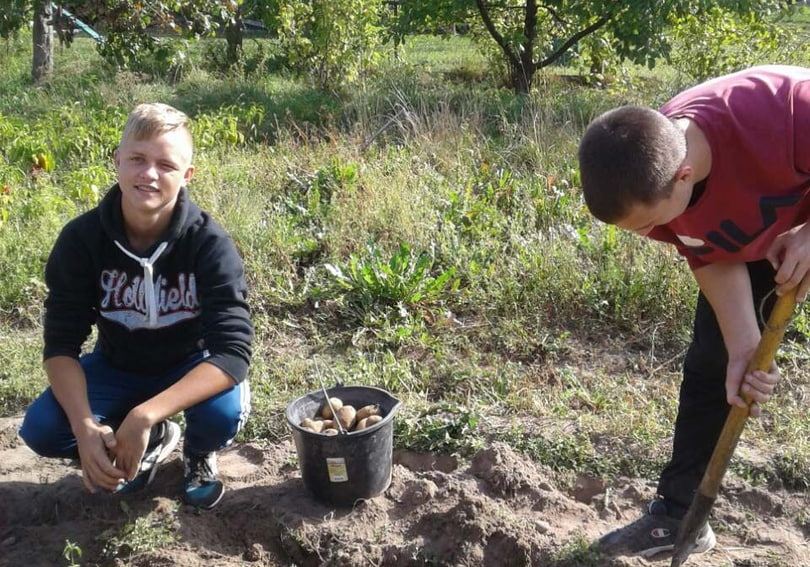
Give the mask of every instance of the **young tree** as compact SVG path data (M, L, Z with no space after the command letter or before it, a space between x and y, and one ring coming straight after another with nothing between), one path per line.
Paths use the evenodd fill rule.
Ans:
M627 0L620 2L613 0L401 0L397 33L404 33L427 26L448 26L461 21L469 22L478 30L477 37L486 37L488 42L494 41L507 67L511 86L517 93L529 93L536 71L557 62L584 38L596 33L609 32L619 56L636 62L652 65L657 58L668 55L669 45L665 30L672 19L684 14L701 14L713 6L720 5L735 12L757 15L764 14L787 3L779 0Z
M375 50L381 41L380 13L382 5L379 0L271 0L266 11L265 22L268 28L276 33L289 65L294 71L310 76L321 89L333 89L349 84L358 78L364 70L375 62Z
M54 29L52 21L53 15L53 3L49 0L37 0L34 7L33 36L32 79L37 83L49 78L53 71L53 55Z
M0 37L7 38L33 21L33 44L32 77L37 82L50 75L53 69L53 54L54 32L59 32L59 39L69 44L72 39L72 17L76 17L93 26L102 25L105 33L104 40L98 44L98 50L107 61L120 67L128 67L141 57L152 52L162 44L152 35L155 28L175 29L181 36L198 37L215 33L220 26L224 26L229 44L229 55L237 60L241 51L241 22L240 7L246 0L102 0L60 2L59 6L69 10L73 16L65 18L51 0L0 0ZM253 4L263 4L257 0L247 0Z
M53 11L53 3L48 0L0 0L0 38L8 38L33 21L33 41L32 78L34 82L39 82L50 76L53 70L53 51L54 31L52 23Z

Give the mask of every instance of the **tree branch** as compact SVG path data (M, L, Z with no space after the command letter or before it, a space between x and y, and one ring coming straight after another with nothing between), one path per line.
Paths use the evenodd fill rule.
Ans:
M564 27L568 25L567 24L555 9L550 6L545 4L541 4L541 7L547 11L557 23Z
M532 47L536 38L537 30L537 9L536 0L527 0L525 8L524 31L523 31L526 44Z
M496 42L502 49L512 65L516 68L520 67L520 62L515 53L513 53L502 34L499 33L494 24L490 15L488 6L481 0L476 0L476 4L483 20L485 26L490 34Z
M584 37L594 32L608 23L612 16L613 15L608 15L601 18L589 26L578 32L566 41L554 52L545 59L534 64L535 69L539 69L549 65L555 61L572 46Z

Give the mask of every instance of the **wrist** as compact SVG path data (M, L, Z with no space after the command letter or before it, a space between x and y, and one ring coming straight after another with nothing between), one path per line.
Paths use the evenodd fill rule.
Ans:
M736 359L749 358L757 348L759 341L758 336L755 340L741 341L727 346L727 350L729 359Z
M158 417L151 409L146 402L132 409L129 413L126 419L134 420L135 424L145 429L150 428L160 421Z
M80 418L71 423L71 430L76 438L80 438L92 433L100 426L93 415Z

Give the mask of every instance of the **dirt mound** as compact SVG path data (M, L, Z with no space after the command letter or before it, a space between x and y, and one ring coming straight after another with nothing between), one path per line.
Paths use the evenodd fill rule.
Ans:
M220 470L229 490L215 511L200 512L180 504L176 497L182 474L179 457L169 461L146 492L124 498L84 493L77 471L68 461L38 459L14 437L18 420L0 420L0 566L66 564L62 556L66 539L82 547L82 565L191 566L281 565L384 566L436 565L529 566L573 566L586 564L588 541L635 518L655 489L650 482L626 479L607 487L600 479L580 477L570 486L559 486L554 474L499 443L480 451L469 463L413 453L397 454L391 487L381 497L359 502L351 509L336 510L313 501L302 485L292 443L264 447L252 443L233 447L220 456ZM731 478L716 507L714 524L720 541L717 549L688 564L712 566L810 565L810 547L807 540L807 495L782 491L770 492ZM599 563L616 567L647 564L638 558L617 558Z

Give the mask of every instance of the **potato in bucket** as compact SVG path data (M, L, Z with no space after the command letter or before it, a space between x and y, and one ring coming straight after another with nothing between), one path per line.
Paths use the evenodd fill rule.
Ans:
M374 497L385 491L390 483L393 466L393 420L401 402L383 389L364 386L338 386L328 389L327 396L340 399L341 407L349 406L353 409L342 412L347 423L358 424L354 408L379 407L378 421L373 427L368 425L363 429L341 434L334 428L325 428L325 420L321 434L302 426L305 419L314 420L316 414L321 416L326 399L319 389L290 402L286 410L286 417L295 442L302 478L305 486L318 500L338 506L352 506L357 499Z

